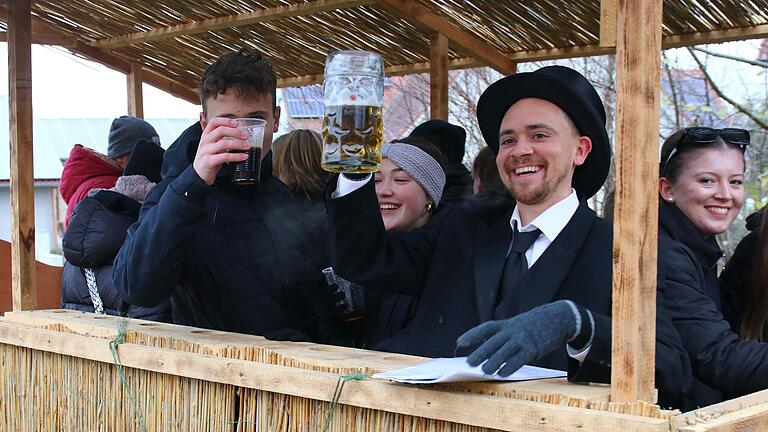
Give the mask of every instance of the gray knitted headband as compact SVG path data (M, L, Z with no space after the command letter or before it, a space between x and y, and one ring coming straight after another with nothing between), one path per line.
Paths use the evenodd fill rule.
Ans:
M410 176L425 190L427 194L434 202L436 207L439 204L446 181L446 176L444 171L436 160L424 151L417 147L406 143L387 143L382 146L382 157L389 159L393 162Z

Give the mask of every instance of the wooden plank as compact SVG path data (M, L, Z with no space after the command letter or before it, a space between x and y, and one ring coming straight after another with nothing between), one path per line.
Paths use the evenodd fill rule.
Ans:
M28 310L37 308L36 291L34 197L33 152L32 80L31 69L31 0L11 1L8 8L9 16L8 22L9 112L11 175L11 229L13 310Z
M614 239L612 331L612 402L652 401L654 396L655 316L658 193L656 188L658 175L658 142L662 0L651 0L640 2L632 0L618 0L616 65L617 71L616 162L616 211L614 221Z
M678 428L678 432L732 432L763 431L768 430L768 403L761 404L723 415L707 422L690 426L685 426Z
M129 330L151 336L186 342L200 346L209 352L222 352L233 347L244 349L251 347L260 347L296 361L334 369L358 369L365 368L376 372L387 371L412 366L425 360L421 357L318 344L269 341L259 336L201 329L192 327L132 319ZM602 384L588 385L569 383L565 378L533 381L500 383L472 383L452 384L451 387L466 389L475 393L490 394L515 394L521 396L530 396L559 394L565 397L590 401L609 401L610 388ZM5 321L45 328L55 326L64 326L72 333L114 340L117 335L117 318L69 310L39 310L31 312L10 312L5 315Z
M466 55L474 57L505 75L509 75L513 69L513 62L506 57L502 53L469 32L450 22L414 1L406 0L378 0L377 4L392 14L408 21L425 33L430 34L436 32L445 35L453 45L462 50Z
M525 430L531 432L581 430L662 432L668 430L669 420L657 419L549 404L523 401L499 397L438 390L425 386L401 385L370 379L347 382L338 402L344 404L507 431ZM218 357L132 344L123 344L117 349L122 366L144 370L326 401L332 399L339 375L235 359ZM100 342L90 337L56 332L7 322L3 318L0 322L0 343L114 364L107 341Z
M130 63L130 70L126 77L127 79L127 92L128 114L140 118L144 118L143 109L143 92L142 88L143 82L143 76L142 65L138 63Z
M768 37L768 24L764 24L755 26L735 28L723 30L714 30L712 31L665 36L663 42L664 49L676 48L681 47L705 44L721 43L725 42L764 38Z
M35 33L33 29L32 38L32 44L49 45L59 46L67 48L75 47L77 43L77 39L72 36L65 36L56 34L40 33ZM8 42L8 32L0 32L0 42Z
M616 0L600 0L600 23L599 46L604 47L616 47L616 15L617 11L616 6Z
M190 35L229 28L256 24L291 17L308 15L340 9L357 7L372 4L374 0L316 0L303 3L295 3L288 5L257 10L250 12L192 22L116 37L94 41L91 46L110 49L152 41L156 41L186 35Z
M399 76L413 74L426 73L430 71L430 62L421 62L416 64L386 66L384 70L385 76ZM324 74L315 74L301 76L278 78L278 88L303 86L323 83ZM448 61L448 69L460 69L476 67L483 67L484 64L473 58L462 58Z
M758 392L704 407L675 416L673 420L675 426L679 429L690 425L694 425L697 421L711 417L738 411L754 406L762 404L768 404L768 390L764 390Z
M448 39L443 35L439 33L434 33L430 39L430 107L431 119L441 119L447 121L448 117L449 92L448 91L448 52L449 46Z

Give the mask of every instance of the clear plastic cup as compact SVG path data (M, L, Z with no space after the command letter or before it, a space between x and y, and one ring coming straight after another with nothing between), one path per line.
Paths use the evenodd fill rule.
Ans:
M251 146L250 150L235 151L249 154L247 160L232 164L231 171L231 182L238 185L253 185L259 182L264 136L266 121L262 119L250 118L237 118L238 128L248 130L248 136L246 140Z

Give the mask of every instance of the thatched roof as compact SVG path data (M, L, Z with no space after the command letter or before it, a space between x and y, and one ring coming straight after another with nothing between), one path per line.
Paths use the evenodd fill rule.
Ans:
M489 65L504 73L513 70L514 62L609 53L614 48L599 45L601 6L600 0L461 1L457 0L263 0L257 1L235 0L177 1L143 0L35 0L32 7L34 16L33 41L54 43L65 46L77 54L94 59L126 73L132 63L142 64L145 81L188 100L196 101L196 86L203 69L222 53L243 46L255 48L266 54L274 64L282 87L320 82L326 53L338 49L367 49L384 54L388 75L428 71L430 35L436 32L444 34L450 41L449 66L453 68ZM768 36L768 0L666 0L664 4L664 47ZM616 0L603 0L604 5Z

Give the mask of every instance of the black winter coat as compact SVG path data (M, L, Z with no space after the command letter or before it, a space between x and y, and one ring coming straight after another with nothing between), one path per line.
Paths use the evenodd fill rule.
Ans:
M758 247L760 228L765 211L764 207L763 209L748 216L746 220L746 228L750 231L739 243L734 251L733 255L721 273L719 279L721 286L722 311L725 318L730 324L734 332L739 332L745 304L748 299L748 289L753 273Z
M685 410L721 401L725 395L728 399L768 388L768 344L742 341L721 314L720 291L717 278L717 262L723 255L714 238L704 239L695 227L676 206L662 201L659 210L659 262L665 278L665 302L690 358L695 379Z
M162 171L163 180L152 191L143 205L138 222L129 229L127 238L117 257L113 279L116 287L127 301L151 307L171 297L174 323L252 334L268 335L278 331L296 332L290 339L319 339L314 334L319 327L308 321L313 301L306 297L317 290L297 288L306 284L319 283L325 258L324 245L310 244L308 234L321 227L322 212L315 221L309 214L300 214L287 187L271 175L271 152L262 162L259 187L243 189L230 185L228 166L222 167L213 186L207 186L191 166L203 131L198 123L185 130L165 153Z
M440 217L434 219L422 229L399 233L386 233L380 217L372 180L361 188L342 197L327 200L334 246L334 267L339 275L372 288L420 295L419 307L411 325L405 332L378 345L376 349L432 357L451 357L467 353L456 353L456 339L467 330L493 318L498 302L496 298L511 233L510 216L515 204L509 200L483 203L477 206L446 207ZM510 316L559 299L569 299L591 310L595 318L595 336L587 358L580 364L567 356L565 348L555 351L532 364L569 371L569 378L576 381L608 382L610 376L611 354L611 283L612 227L582 204L563 230L520 282L529 288L520 304L505 304ZM657 384L660 389L660 399L675 407L688 387L690 373L689 362L678 336L662 305L658 305L657 336Z
M125 301L112 284L113 261L126 236L127 228L137 220L140 206L138 202L117 192L102 189L94 195L83 199L73 211L68 228L63 239L63 247L66 260L62 277L62 308L94 312L94 306L90 296L84 273L84 268L92 268L96 275L96 284L106 313L112 315L120 315L148 320L170 322L170 305L167 301L150 308L131 305Z

